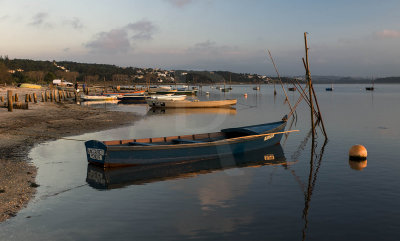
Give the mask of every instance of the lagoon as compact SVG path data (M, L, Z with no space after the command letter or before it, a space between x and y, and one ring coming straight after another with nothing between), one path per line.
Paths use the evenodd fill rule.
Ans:
M36 181L39 185L36 196L16 217L0 224L0 240L124 240L128 239L149 240L314 240L397 240L400 233L399 182L400 116L400 85L375 85L375 91L366 93L364 85L349 84L345 85L334 85L334 91L326 93L325 88L331 85L314 85L329 139L325 145L321 130L313 147L309 133L311 124L309 110L304 101L298 108L296 121L289 120L287 128L301 130L282 138L281 145L287 163L280 165L261 165L231 168L195 173L167 179L126 185L110 189L97 189L86 182L88 167L83 142L62 139L42 144L31 150L30 157L39 170ZM150 109L145 105L107 105L99 107L120 111L133 111L143 117L130 126L72 137L81 140L99 139L104 140L152 137L209 132L231 127L277 121L290 111L282 91L277 85L278 96L273 96L273 85L262 86L260 91L252 90L253 86L233 85L233 91L225 94L205 86L199 99L237 98L238 102L236 109L216 111L170 110L163 111ZM348 162L348 150L354 144L363 144L368 150L367 166L363 168ZM299 95L295 92L288 92L290 103L295 103ZM210 92L209 98L205 94L206 90Z

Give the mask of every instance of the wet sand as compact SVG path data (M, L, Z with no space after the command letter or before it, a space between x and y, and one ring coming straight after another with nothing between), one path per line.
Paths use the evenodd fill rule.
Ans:
M7 108L0 108L0 162L1 166L0 171L0 222L16 215L19 210L26 206L35 193L36 183L35 184L36 168L29 160L28 154L31 148L40 143L64 137L113 128L123 125L131 124L139 117L132 113L107 111L103 109L95 109L81 106L70 101L62 103L53 103L47 102L29 103L29 110L24 110L16 109L12 112L8 112ZM13 89L14 93L19 93L21 97L28 92L35 92L40 93L40 91L31 90ZM6 96L6 88L0 89L0 96Z

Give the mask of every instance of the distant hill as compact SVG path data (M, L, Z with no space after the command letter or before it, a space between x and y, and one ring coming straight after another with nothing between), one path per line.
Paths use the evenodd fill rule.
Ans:
M388 77L384 78L379 78L375 80L375 83L400 83L400 77Z
M312 79L314 83L319 84L330 84L334 83L339 84L348 84L361 83L365 84L368 83L372 83L372 79L370 78L345 77L333 76L312 76ZM400 83L400 77L386 77L384 78L378 78L373 81L377 84L387 84L391 83L396 84Z
M277 77L247 73L237 73L226 71L214 71L174 70L165 70L149 68L121 67L114 65L90 63L80 63L69 61L45 61L25 59L10 59L6 56L0 56L0 83L21 83L25 82L36 83L49 83L56 78L64 79L72 82L77 81L95 83L102 81L110 81L128 84L145 83L147 78L151 83L158 83L171 84L176 82L181 83L197 84L201 83L206 84L221 84L225 82L227 85L231 82L234 84L256 84L277 82ZM346 77L338 76L318 76L316 75L312 77L314 84L332 84L371 83L371 79L367 78ZM400 77L377 78L374 83L400 83ZM281 80L285 83L290 83L295 78L304 83L304 76L281 77Z

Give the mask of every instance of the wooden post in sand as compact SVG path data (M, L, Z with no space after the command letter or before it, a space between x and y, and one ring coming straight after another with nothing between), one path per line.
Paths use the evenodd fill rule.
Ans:
M12 90L8 90L7 92L8 100L8 111L11 112L13 111L13 107L12 94Z
M29 102L32 102L32 94L27 95L29 96Z
M18 95L19 94L15 93L15 102L18 102L19 100Z
M78 98L77 92L78 91L74 90L74 94L75 96L74 97L76 103L77 101L77 96Z
M45 95L42 91L41 95L42 99L42 102L45 102Z
M59 89L58 91L58 101L61 102L62 100L62 93Z
M49 97L49 92L47 91L45 92L46 98L46 100L44 101L48 102L50 98Z
M25 102L29 102L29 97L27 93L25 96Z
M4 102L4 96L1 96L1 102Z
M13 96L11 97L13 102L15 102L15 96Z
M37 103L37 97L36 93L33 93L33 97L34 103Z

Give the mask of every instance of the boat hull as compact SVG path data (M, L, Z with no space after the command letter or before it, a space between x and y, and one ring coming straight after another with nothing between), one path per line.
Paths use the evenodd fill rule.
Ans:
M83 101L112 101L117 100L117 96L94 96L82 95L81 98Z
M207 101L165 101L155 100L151 99L153 100L147 100L147 102L151 107L156 108L217 108L232 107L230 106L237 104L237 99L231 100Z
M249 152L226 156L220 156L213 158L198 160L190 160L186 162L175 164L165 163L167 164L139 166L135 166L123 168L104 168L96 165L88 164L86 182L92 187L98 189L113 189L120 188L131 185L139 185L144 183L148 183L175 179L184 177L185 178L199 174L205 174L211 172L223 170L231 168L246 167L253 167L269 165L287 165L286 159L282 148L280 144L264 148Z
M148 96L140 95L135 96L135 95L125 95L117 98L122 103L146 103L146 101L149 97Z
M273 123L273 128L259 134L243 136L235 138L224 139L217 141L185 144L165 145L136 146L122 145L105 145L103 142L94 140L85 142L88 162L106 167L119 166L144 165L167 163L177 163L192 160L198 160L219 157L229 155L235 155L272 146L280 143L283 134L267 134L285 131L286 121ZM255 128L263 128L261 126Z

